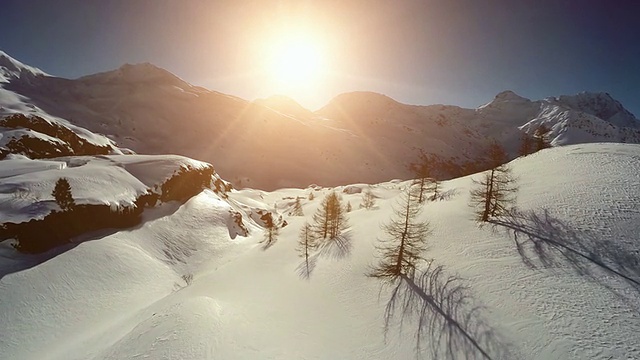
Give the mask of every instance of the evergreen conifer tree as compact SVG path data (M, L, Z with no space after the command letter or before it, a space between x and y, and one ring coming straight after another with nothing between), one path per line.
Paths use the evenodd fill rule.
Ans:
M59 178L56 183L52 195L60 208L64 211L68 211L72 210L75 206L75 202L72 196L71 187L67 179L65 178Z

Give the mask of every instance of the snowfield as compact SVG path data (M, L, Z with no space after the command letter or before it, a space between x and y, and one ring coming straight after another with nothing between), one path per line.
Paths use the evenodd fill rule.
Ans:
M314 256L315 266L308 280L299 274L301 259L295 249L299 230L305 221L309 221L329 188L285 189L269 192L249 189L231 192L227 199L207 190L183 204L167 203L145 213L142 225L119 232L89 234L79 242L38 256L19 255L5 242L0 244L0 354L8 359L415 359L417 319L412 313L400 325L400 313L392 318L385 337L385 307L392 289L365 275L376 260L375 243L383 236L379 226L388 221L397 198L410 182L393 181L369 186L377 200L373 210L359 209L365 184L337 187L345 203L350 202L354 210L348 214L350 247ZM477 344L493 359L640 359L640 146L620 144L582 144L545 150L510 163L520 185L517 216L500 219L500 225L478 227L468 204L472 176L442 182L448 198L425 204L421 218L432 226L427 257L462 279L470 288L471 304L479 307L473 321L484 321L484 329L493 335L477 337ZM263 230L249 215L258 208L281 213L289 224L281 229L277 242L267 249L261 243ZM58 163L42 161L29 166L25 159L0 162L0 173L10 176ZM132 174L142 162L127 163L122 159L105 157L83 165L110 168L106 163L112 162ZM423 332L421 358L434 358L431 349L440 334L429 328ZM472 345L449 348L457 359L484 358ZM234 220L233 211L241 212L250 235L243 237ZM288 216L297 196L301 198L305 216ZM93 184L98 195L105 184Z
M2 214L2 222L20 223L35 219L42 219L53 210L60 210L52 195L57 179L66 178L70 183L75 203L79 205L84 204L107 205L117 209L132 206L137 198L155 187L159 186L183 167L198 169L210 166L209 164L177 155L117 155L64 157L47 160L31 160L25 157L13 155L0 163L0 210Z

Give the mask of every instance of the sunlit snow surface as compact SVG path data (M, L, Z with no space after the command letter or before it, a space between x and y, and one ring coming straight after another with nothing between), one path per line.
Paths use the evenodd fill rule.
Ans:
M202 168L208 164L199 161L176 155L116 155L67 157L48 160L31 160L25 157L12 155L0 163L0 208L3 222L18 223L42 218L53 210L60 210L52 197L52 192L58 179L65 178L69 181L76 204L103 204L117 208L132 206L136 198L155 186L160 185L182 167Z
M378 227L391 217L391 207L408 183L395 181L370 186L377 198L376 207L369 211L359 208L362 195L351 189L341 197L355 209L349 213L351 249L342 256L320 257L309 279L302 279L296 270L302 260L295 251L298 232L304 221L310 219L328 189L314 190L315 200L307 200L311 189L284 189L272 192L245 190L233 193L226 200L207 190L182 205L169 203L145 213L145 222L139 227L93 238L39 264L32 257L18 256L5 242L0 249L0 262L31 262L34 266L2 274L0 281L0 355L9 359L415 359L414 321L406 320L403 328L393 322L385 340L383 314L389 291L381 288L378 280L364 276L374 261L374 244L383 235ZM422 216L433 228L427 256L468 281L473 295L503 352L492 354L494 359L640 359L640 285L640 145L588 144L550 149L512 162L514 173L519 179L518 205L523 216L508 223L521 231L516 239L502 227L477 227L468 204L472 176L442 183L451 199L426 204ZM230 210L271 209L275 208L288 220L275 244L263 251L261 229L244 216L251 233L250 237L232 236ZM536 252L526 233L569 247L591 259L566 255L542 242ZM305 217L287 217L297 195L301 196ZM110 168L109 159L90 161L89 166ZM457 359L480 358L477 354L458 353ZM0 162L0 172L15 173L14 169L3 170L7 162ZM95 184L94 192L99 195L104 184ZM35 165L13 163L25 169Z

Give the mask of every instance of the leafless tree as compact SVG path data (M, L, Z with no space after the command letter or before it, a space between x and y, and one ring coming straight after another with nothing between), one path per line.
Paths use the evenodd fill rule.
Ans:
M279 229L274 221L271 213L268 212L260 218L264 221L265 226L263 243L264 243L263 249L268 249L276 241L279 234Z
M536 150L537 151L550 147L549 134L550 130L546 125L542 124L535 130L534 135Z
M488 159L492 167L491 169L482 174L481 181L473 180L475 186L471 190L471 201L470 206L476 209L477 220L481 222L486 222L494 217L506 214L512 207L515 203L515 197L518 190L515 179L512 175L510 167L506 164L507 156L503 148L498 143L494 142L488 149Z
M521 144L519 150L519 155L522 156L526 156L533 153L534 151L535 139L530 136L525 132L523 132L521 138Z
M317 211L313 217L316 233L320 239L335 239L340 235L342 231L348 227L345 211L338 196L335 191L332 191L323 199L321 204Z
M304 214L300 199L301 198L297 197L294 204L293 208L291 211L291 215L294 216L303 216Z
M424 199L424 194L427 190L427 185L431 182L432 176L432 169L431 162L428 156L421 150L417 160L409 165L409 169L413 172L414 179L414 184L417 185L419 190L418 195L418 202L422 203Z
M365 189L363 193L363 197L361 207L367 209L365 210L369 210L372 209L375 204L375 197L372 192L368 187L367 189Z
M298 245L297 249L301 257L304 257L304 266L303 273L307 275L304 277L308 278L311 272L313 267L313 263L310 264L310 259L311 253L316 247L316 240L315 233L309 223L306 221L300 231L298 238Z
M394 209L394 215L389 223L383 225L382 229L386 235L377 246L379 262L367 276L393 281L402 275L412 278L416 268L425 260L423 254L427 247L427 237L430 232L429 223L417 220L422 208L419 202L420 190L418 186L413 186L408 189L406 193L402 194L399 204Z

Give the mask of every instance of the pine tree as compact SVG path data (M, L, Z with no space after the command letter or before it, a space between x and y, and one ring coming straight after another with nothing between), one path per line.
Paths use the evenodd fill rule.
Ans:
M506 164L507 157L503 148L498 143L493 143L490 147L488 153L489 161L492 168L483 174L483 178L479 181L473 180L475 188L471 189L471 201L470 205L476 209L477 220L483 222L487 222L493 217L503 215L507 213L515 202L515 196L518 189L512 176L510 167Z
M310 192L308 196L308 200L314 200L315 196L314 196L313 192Z
M66 178L59 178L56 183L52 195L60 208L64 211L68 211L72 210L75 206L75 202L72 196L71 188L69 183Z
M425 261L423 254L427 247L427 237L430 231L428 222L422 222L418 220L422 208L419 202L419 187L411 187L401 197L399 202L394 208L394 214L389 223L383 225L382 229L387 235L376 248L379 254L379 262L367 276L393 281L402 275L412 279L416 268Z
M347 212L351 212L352 210L352 206L350 202L347 202L347 204L345 210Z
M305 262L306 274L310 274L309 258L310 254L316 247L316 240L315 235L316 235L311 226L308 222L305 222L299 234L298 241L298 245L297 249L301 257L305 257Z
M365 210L370 210L375 204L375 197L372 192L368 187L363 193L363 198L362 202L361 207L367 209Z

